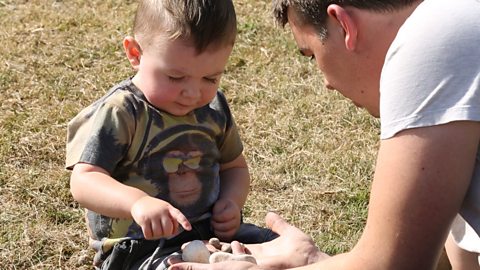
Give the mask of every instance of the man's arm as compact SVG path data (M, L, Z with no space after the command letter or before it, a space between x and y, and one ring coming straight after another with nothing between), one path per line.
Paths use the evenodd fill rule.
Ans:
M371 193L367 223L361 239L350 253L335 256L303 269L388 269L392 270L411 269L434 269L449 230L450 223L459 210L471 180L480 138L480 123L462 121L436 126L406 130L387 140L381 141Z

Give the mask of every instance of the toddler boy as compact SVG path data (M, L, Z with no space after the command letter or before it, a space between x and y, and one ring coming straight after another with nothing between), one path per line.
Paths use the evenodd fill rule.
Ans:
M93 262L97 269L159 269L163 267L162 258L175 251L185 242L197 239L208 239L214 236L224 241L236 240L247 243L268 241L276 237L272 231L241 222L241 211L249 190L249 175L246 162L242 154L243 148L235 123L224 95L217 88L232 50L236 35L236 14L231 0L140 0L134 22L133 36L126 37L123 42L125 53L136 74L115 86L103 97L80 112L68 125L68 135L66 165L72 172L70 183L72 195L86 209L86 218L90 236L90 244L97 252Z

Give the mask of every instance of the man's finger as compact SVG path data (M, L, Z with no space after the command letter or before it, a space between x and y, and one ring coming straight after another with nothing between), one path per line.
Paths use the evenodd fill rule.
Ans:
M190 231L192 228L190 223L186 217L177 209L172 206L168 208L170 209L169 210L170 214L185 230Z
M291 228L291 225L287 223L284 219L277 214L272 212L268 212L266 216L266 226L272 230L274 232L280 235L281 235L286 232L287 229Z
M189 263L178 263L180 264L176 264L169 267L168 270L209 270L209 264L205 264Z
M235 254L247 254L246 251L244 244L241 243L237 241L232 241L231 243L232 253Z
M183 262L182 258L183 257L179 254L175 255L170 255L167 259L168 264L171 265L181 263Z

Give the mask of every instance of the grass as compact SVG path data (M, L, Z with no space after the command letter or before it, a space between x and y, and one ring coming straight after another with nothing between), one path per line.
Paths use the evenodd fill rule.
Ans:
M56 0L0 0L0 101L0 260L2 269L91 269L90 262L93 254L88 249L82 210L69 193L69 174L64 168L66 124L79 110L104 94L109 86L133 74L120 46L123 36L129 33L136 1L114 0L95 1L77 0L68 1ZM263 226L265 213L270 210L278 211L289 221L311 235L321 249L331 254L346 251L356 242L364 225L368 205L368 196L378 138L378 122L337 94L323 88L321 75L313 63L300 57L289 32L274 26L270 11L270 0L235 0L239 29L238 40L222 83L241 131L252 177L251 194L245 209L246 220Z

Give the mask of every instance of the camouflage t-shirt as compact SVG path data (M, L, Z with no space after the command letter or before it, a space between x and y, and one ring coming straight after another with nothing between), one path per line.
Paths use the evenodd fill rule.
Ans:
M219 165L233 160L241 154L243 147L235 124L224 96L219 90L211 103L184 116L174 116L158 109L148 102L141 91L128 79L113 88L103 97L79 113L68 125L66 168L71 169L79 162L96 165L108 171L113 178L127 185L138 188L150 195L167 201L180 210L188 219L194 219L208 212L219 196ZM92 243L96 246L127 237L135 239L143 239L142 229L131 219L111 218L86 209L87 223ZM185 198L177 196L171 196L170 191L185 183L201 190L198 196Z

